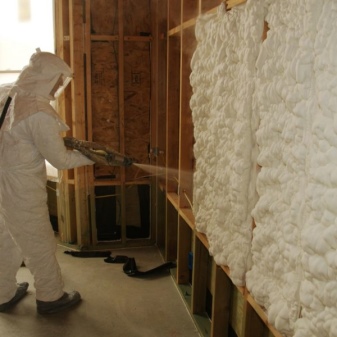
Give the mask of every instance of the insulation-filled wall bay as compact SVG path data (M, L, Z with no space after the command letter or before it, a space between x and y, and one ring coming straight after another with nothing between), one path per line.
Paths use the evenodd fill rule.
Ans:
M200 124L196 123L193 108L191 103L193 82L192 73L199 38L195 31L200 14L214 13L222 2L216 1L168 1L168 41L167 132L167 181L166 188L167 202L166 206L167 232L170 239L166 241L166 256L177 257L176 280L198 325L205 336L226 336L231 333L236 333L240 336L247 335L251 327L268 334L269 329L253 309L250 321L237 312L249 311L250 307L244 299L246 291L241 287L232 289L227 268L218 268L210 252L209 242L205 232L196 227L195 210L196 201L195 182L197 181L198 163L195 158L197 146L195 136L199 134L200 128L207 127L207 119L203 118ZM216 206L211 191L215 187L221 188L221 181L214 181L214 176L203 173L198 180L204 182L208 189L201 191L200 197L208 203L210 213ZM214 88L206 81L208 76L222 78L217 73L219 69L212 74L212 65L208 65L203 74L198 69L204 85L201 90L203 97L197 102L202 105L206 95L212 96ZM237 254L243 261L249 252L250 237L248 233L240 244L241 251ZM204 153L207 158L203 167L211 167L218 159L210 145ZM207 48L208 52L217 54L216 46L210 33ZM249 83L245 84L246 76L235 86L246 85L247 94L246 105L249 104ZM241 215L246 218L246 225L251 233L252 223L245 210ZM213 127L208 130L214 135L220 127L215 120ZM177 167L179 172L174 182L171 178L171 174ZM211 219L205 219L203 225L212 224ZM245 271L244 263L242 263L241 278ZM204 104L206 115L211 109ZM240 121L244 122L247 116L243 114ZM246 159L250 168L249 153ZM243 128L248 128L249 118ZM241 126L236 127L238 135ZM235 73L240 74L240 66ZM219 148L224 148L223 144L219 143ZM232 130L229 125L225 131ZM226 33L230 38L230 29ZM228 133L228 140L233 136ZM232 24L235 28L235 17ZM258 39L261 40L262 30ZM219 98L222 93L217 92ZM221 136L219 130L218 141ZM175 223L179 226L177 231ZM238 21L236 29L240 25ZM247 200L243 206L247 205Z
M213 1L172 1L172 16L181 20L168 28L169 38L179 35L181 44L180 73L180 99L178 111L180 118L179 170L193 174L193 196L187 200L188 192L182 179L178 180L177 191L171 190L167 197L178 213L178 258L177 281L191 286L192 299L191 310L193 314L206 313L210 318L211 329L201 329L215 336L227 335L216 329L216 316L208 312L209 290L213 301L218 290L228 289L224 299L232 298L221 311L222 315L228 314L228 322L238 336L272 335L277 336L335 336L337 329L335 292L336 254L335 169L336 132L335 125L337 104L335 98L337 71L335 59L336 40L335 27L336 3L330 0L318 2L309 0L300 2L284 1L252 0L229 9L236 1L217 2ZM216 277L206 269L207 260L204 248L233 286L232 291L226 286L209 286L208 278L215 284ZM188 130L193 131L193 157L184 150L184 142L190 143ZM192 249L192 280L185 280L188 274L187 249ZM187 76L192 88L191 93L186 86ZM187 101L191 109L191 115L186 115ZM189 42L194 48L193 54L189 50ZM190 62L185 62L186 54L190 56ZM187 157L190 165L184 166ZM191 116L193 124L189 126Z

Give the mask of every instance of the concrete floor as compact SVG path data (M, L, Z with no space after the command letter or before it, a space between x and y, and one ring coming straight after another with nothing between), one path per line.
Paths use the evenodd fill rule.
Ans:
M30 284L27 296L7 313L0 313L0 336L13 337L118 337L201 337L172 278L168 273L153 278L132 278L123 273L123 264L111 264L105 263L103 258L78 258L63 253L68 247L58 246L57 256L61 266L66 291L75 289L81 293L83 300L77 307L65 312L48 316L41 316L36 313L35 292L32 276L27 268L21 267L18 274L18 281L28 281ZM122 255L135 258L139 270L148 270L163 263L160 253L155 247L133 249L113 250L111 256Z

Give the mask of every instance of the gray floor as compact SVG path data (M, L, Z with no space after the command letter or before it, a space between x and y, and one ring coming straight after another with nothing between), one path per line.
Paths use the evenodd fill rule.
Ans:
M83 299L79 306L70 311L49 316L41 316L36 313L35 298L35 291L32 277L28 269L24 267L20 268L18 275L18 281L28 281L30 285L28 295L12 309L8 312L0 314L0 336L15 337L132 337L200 337L199 333L171 276L167 274L152 279L131 278L123 273L122 264L111 264L105 263L103 258L77 258L63 253L69 248L59 246L57 255L61 266L65 284L65 290L78 290L81 294ZM163 263L161 256L155 247L142 248L112 251L112 256L125 255L135 258L139 270L147 270Z

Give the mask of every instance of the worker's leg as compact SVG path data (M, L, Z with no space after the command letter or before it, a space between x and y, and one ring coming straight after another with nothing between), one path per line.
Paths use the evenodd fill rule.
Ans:
M15 240L21 248L25 263L34 277L36 292L36 299L42 301L54 301L62 297L64 293L63 288L63 282L59 265L55 255L57 245L49 218L48 210L47 208L42 213L40 209L40 215L34 217L34 219L30 219L19 226L15 226L15 228L11 228L11 232Z
M9 301L15 296L17 289L16 276L17 272L20 267L22 263L22 256L20 251L7 230L4 226L2 222L0 222L0 304L5 303Z

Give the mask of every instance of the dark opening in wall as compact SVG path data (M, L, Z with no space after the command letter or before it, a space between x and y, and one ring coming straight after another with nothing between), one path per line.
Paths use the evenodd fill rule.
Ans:
M146 238L150 237L150 185L135 185L126 190L126 231L127 237L132 239L137 238Z
M120 226L120 206L119 199L117 199L115 186L95 186L96 206L96 213L95 215L96 219L97 239L98 241L117 240L121 239Z
M132 185L125 188L125 219L122 219L122 208L120 187L112 186L95 186L95 193L96 218L97 240L102 241L121 240L122 234L122 227L124 223L126 226L126 237L129 239L146 238L150 237L150 185Z

